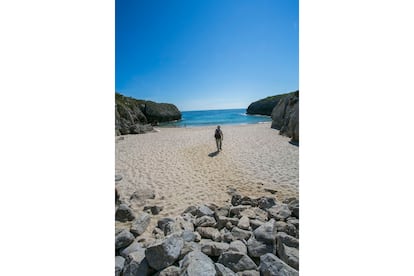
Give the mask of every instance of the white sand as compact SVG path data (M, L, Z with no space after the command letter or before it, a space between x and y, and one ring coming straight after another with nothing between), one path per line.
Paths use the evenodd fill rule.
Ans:
M155 198L146 200L146 205L162 205L164 209L156 218L169 216L174 217L182 213L186 207L203 203L212 203L221 206L229 203L231 197L228 192L231 187L241 194L256 197L264 195L273 196L280 200L290 197L298 197L299 159L299 148L289 143L290 138L279 135L277 130L270 128L270 122L261 124L232 126L221 126L224 134L223 151L214 156L210 156L216 151L214 135L215 126L191 128L158 128L159 132L150 133L139 135L128 135L116 138L116 174L120 174L124 178L116 185L122 200L131 205L134 210L141 211L142 206L129 201L131 194L138 189L148 188L155 192ZM278 191L273 195L263 189L270 188Z

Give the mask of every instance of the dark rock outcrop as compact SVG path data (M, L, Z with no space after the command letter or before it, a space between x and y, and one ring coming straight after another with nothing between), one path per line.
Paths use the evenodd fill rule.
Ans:
M292 138L292 142L299 143L299 91L295 92L287 95L281 99L274 108L271 114L272 119L272 123L271 127L280 130L279 134Z
M181 119L181 113L175 105L166 103L157 103L150 101L139 100L131 97L126 97L116 92L115 97L115 129L116 135L135 134L139 134L154 130L151 125L155 125L161 122L166 122Z
M287 94L282 94L280 95L270 96L266 98L258 100L258 101L251 103L248 107L246 112L247 114L256 115L265 115L270 116L274 107L278 104L279 100L285 96Z

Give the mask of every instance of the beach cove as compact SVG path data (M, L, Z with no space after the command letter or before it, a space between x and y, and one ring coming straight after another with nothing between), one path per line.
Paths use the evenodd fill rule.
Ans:
M153 132L140 135L127 135L116 138L115 148L116 152L115 169L116 175L122 176L122 180L118 181L116 185L121 201L137 211L141 211L144 206L162 206L162 211L153 217L151 225L147 230L153 229L158 218L165 217L173 217L179 215L189 206L207 203L222 206L230 203L231 194L235 191L240 194L253 197L268 196L273 196L280 201L292 197L299 198L299 147L289 143L290 138L278 134L278 130L270 128L270 123L224 126L223 151L216 153L214 137L215 126L187 128L158 128ZM124 223L116 221L116 228L124 228Z

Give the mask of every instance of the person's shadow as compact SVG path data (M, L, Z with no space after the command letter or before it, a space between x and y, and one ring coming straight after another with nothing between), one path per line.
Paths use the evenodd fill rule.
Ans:
M214 157L218 155L219 153L219 151L214 151L216 152L213 152L207 155L210 157Z

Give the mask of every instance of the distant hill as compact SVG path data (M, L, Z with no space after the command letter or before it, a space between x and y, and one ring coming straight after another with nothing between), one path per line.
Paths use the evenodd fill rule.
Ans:
M279 100L288 95L290 95L294 93L298 93L298 91L294 91L289 93L272 96L262 99L259 100L250 104L247 109L246 113L252 115L264 115L271 116L272 111L279 101Z
M116 135L135 134L144 133L152 130L152 126L162 122L174 121L175 120L180 120L182 116L181 113L175 105L167 103L158 103L151 101L140 100L131 97L127 97L117 92L115 94L115 102L116 106L115 111L115 127Z

